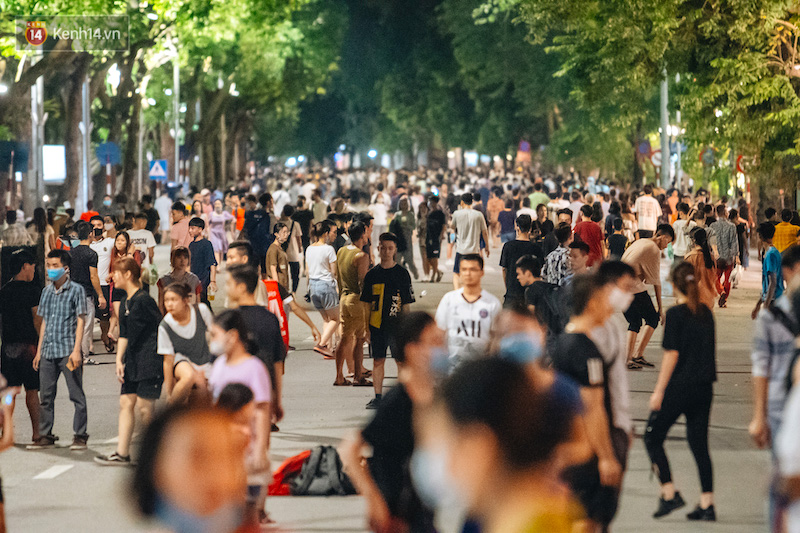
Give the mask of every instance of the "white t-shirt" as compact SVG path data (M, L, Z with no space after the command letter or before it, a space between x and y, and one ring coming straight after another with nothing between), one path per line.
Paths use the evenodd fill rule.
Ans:
M675 235L675 239L673 243L673 250L675 255L681 257L685 256L688 252L691 245L690 232L697 224L692 220L678 219L673 224L673 228Z
M658 219L662 214L662 210L658 201L651 196L644 195L638 198L635 203L635 209L637 216L638 226L640 230L651 231L656 231L658 224Z
M486 290L482 290L480 298L474 302L470 303L463 297L463 288L445 294L442 298L436 312L435 320L438 326L446 332L448 350L451 362L455 365L464 360L475 359L484 355L489 344L491 328L495 318L502 308L500 301Z
M616 313L607 320L604 325L595 328L591 331L589 336L596 346L606 363L611 363L608 375L608 385L615 427L622 429L628 434L632 431L633 425L630 413L630 406L627 363L627 343L626 336L627 324L622 317L622 313Z
M795 385L789 394L784 407L783 422L775 439L775 450L781 476L786 477L795 477L800 475L800 425L796 424L800 416L800 386ZM788 526L787 531L792 532L800 531L800 501L796 501L790 504L787 515Z
M536 221L538 217L535 210L534 210L530 208L524 207L516 211L516 216L515 218L520 216L521 215L526 214L530 216L532 221Z
M143 266L146 266L150 264L149 249L156 246L155 238L151 232L145 229L139 230L129 230L128 233L133 246L144 254Z
M291 202L291 198L288 192L282 189L277 191L273 194L274 210L275 216L279 218L282 216L283 207Z
M334 281L332 273L330 269L330 264L336 262L336 253L333 247L329 245L310 245L306 251L306 259L308 270L309 279L329 281Z
M581 220L580 215L580 210L583 205L587 205L583 202L579 201L575 201L570 203L568 207L572 211L573 215L572 222L573 229L577 223Z
M98 256L98 263L97 267L99 280L101 285L105 286L109 284L107 280L110 273L110 267L111 255L115 240L116 239L108 237L90 244L90 248L96 252Z
M197 325L195 307L190 307L190 321L185 325L180 325L169 313L165 315L164 320L177 335L188 340L195 335ZM175 353L172 342L163 324L158 327L157 348L157 353L161 355L174 355ZM209 329L213 323L213 316L209 308L201 302L198 307L207 329Z
M368 209L370 213L374 218L373 222L374 226L388 226L388 208L382 201L380 202L369 205Z
M477 210L470 208L456 210L452 217L452 222L456 229L456 252L462 255L474 253L480 253L480 240L483 231L487 230L486 222L482 214Z
M162 233L168 233L170 228L170 218L172 201L170 199L166 194L156 199L154 203L154 207L158 213L160 218L159 222L160 228Z

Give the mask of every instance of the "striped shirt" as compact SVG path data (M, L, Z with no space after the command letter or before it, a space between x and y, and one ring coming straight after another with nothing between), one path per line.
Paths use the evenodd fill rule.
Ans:
M67 357L71 354L75 346L78 315L87 315L87 308L86 295L83 287L67 278L66 282L62 285L60 289L56 289L54 283L48 284L42 292L37 312L45 322L44 335L41 356L46 359L57 359Z

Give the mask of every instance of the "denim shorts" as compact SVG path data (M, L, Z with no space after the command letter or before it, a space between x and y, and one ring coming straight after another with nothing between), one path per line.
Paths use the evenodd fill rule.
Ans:
M310 296L311 302L317 310L328 310L339 306L339 297L335 282L326 280L311 279L309 282Z

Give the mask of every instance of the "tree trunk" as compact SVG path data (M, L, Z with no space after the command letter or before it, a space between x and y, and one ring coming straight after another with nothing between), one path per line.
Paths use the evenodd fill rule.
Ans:
M142 126L139 121L140 117L141 103L142 98L140 94L135 94L133 98L133 104L131 113L126 130L126 141L124 147L122 158L123 171L120 190L130 199L138 197L138 190L137 186L140 169L138 167L138 148L139 130Z
M65 109L65 127L64 140L66 156L66 179L64 185L59 191L57 204L61 204L64 200L69 200L71 204L75 205L80 180L82 164L81 157L81 134L79 128L82 108L81 95L81 86L87 74L89 65L92 59L92 55L84 52L79 54L74 64L75 68L71 75L67 79L67 95ZM87 206L76 206L77 211L83 211Z

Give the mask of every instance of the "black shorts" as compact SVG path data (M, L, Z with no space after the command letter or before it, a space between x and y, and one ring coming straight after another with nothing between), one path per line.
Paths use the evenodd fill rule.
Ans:
M110 311L111 301L109 297L110 293L110 285L101 285L101 289L103 297L107 301L105 308L101 309L96 301L95 314L95 318L102 320L108 320L110 317Z
M33 367L33 362L36 352L36 345L18 344L14 344L4 345L0 351L0 365L2 372L10 387L15 387L24 386L26 391L33 390L39 390L39 373Z
M654 307L651 299L648 293L645 291L640 293L635 294L632 302L627 311L624 312L624 315L629 324L628 331L639 333L642 325L642 320L647 325L655 329L658 325L660 321L660 316Z
M439 258L441 249L441 241L434 241L428 240L425 246L426 254L428 258Z
M118 288L113 288L111 292L111 299L112 303L115 302L120 302L125 298L127 297L126 291L123 290Z
M648 230L643 230L639 229L638 231L640 240L641 239L652 238L654 234L654 231Z
M456 252L454 261L454 265L453 272L456 274L460 273L460 264L462 256L462 255L457 252Z
M121 395L134 394L143 399L152 400L156 400L160 399L163 382L163 378L152 378L138 381L130 381L126 379L122 384L121 389Z
M387 352L389 348L388 335L381 329L377 329L370 325L370 336L371 354L373 359L385 359L387 356Z

